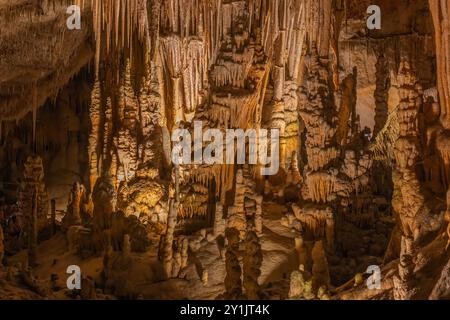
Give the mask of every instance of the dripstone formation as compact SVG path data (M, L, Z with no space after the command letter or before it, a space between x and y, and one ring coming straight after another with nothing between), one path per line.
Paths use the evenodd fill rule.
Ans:
M280 299L303 300L352 299L449 299L450 188L450 6L439 0L396 1L316 0L78 0L18 1L0 0L0 283L0 299ZM82 271L82 290L67 289L67 268L75 261ZM82 16L81 29L67 27L67 6L78 5ZM381 30L368 28L368 5L377 5L382 13ZM376 290L367 286L368 270L381 270Z

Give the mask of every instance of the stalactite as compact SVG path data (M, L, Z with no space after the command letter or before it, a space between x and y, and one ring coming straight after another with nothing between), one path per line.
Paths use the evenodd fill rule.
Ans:
M146 49L150 49L150 44L148 41L148 28L147 1L143 0L124 0L120 1L110 0L92 0L92 9L94 32L96 44L96 69L98 74L98 72L103 52L109 54L113 48L117 50L128 49L130 53L134 50L132 37L136 35L137 39L142 43Z
M309 47L311 48L313 44L317 46L317 52L320 57L328 58L329 53L332 29L331 27L332 21L332 8L333 0L321 0L317 1L313 0L307 0L305 7L307 8L306 15L307 19L306 24L308 32Z
M423 219L431 213L425 202L425 198L415 170L415 166L420 159L421 151L421 147L419 139L420 135L419 129L418 114L422 108L422 92L414 72L412 69L411 62L404 58L401 63L398 75L398 80L400 87L400 102L398 114L399 124L399 137L395 145L396 173L393 180L395 188L399 189L401 196L399 206L394 207L398 212L402 237L400 259L398 267L399 276L394 278L394 297L397 299L406 299L411 298L415 293L411 286L411 281L413 276L415 249L418 242L423 237L426 230Z
M112 221L112 213L116 210L117 194L114 187L113 182L111 177L105 176L99 178L96 183L92 194L93 208L93 220L92 222L95 236L97 241L96 245L98 250L103 250L110 240L109 237L109 230L111 229Z

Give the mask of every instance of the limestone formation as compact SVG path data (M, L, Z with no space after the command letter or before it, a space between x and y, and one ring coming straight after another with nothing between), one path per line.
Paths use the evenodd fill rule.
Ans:
M443 0L392 1L380 0L376 3L382 10L382 29L368 30L367 0L75 0L82 13L82 29L67 30L67 0L24 1L0 0L0 207L0 263L7 262L7 276L0 286L0 298L93 299L323 299L448 299L448 250L450 243L450 88L449 5ZM75 264L83 270L82 289L66 294L60 273L64 266ZM366 289L364 270L377 265L382 270L381 289ZM264 170L276 162L278 170L266 176ZM15 267L16 260L27 268Z
M66 215L64 218L63 224L65 229L75 225L81 225L82 221L81 217L82 217L81 211L83 210L83 204L86 200L85 199L85 191L84 187L78 183L74 183L73 187L69 196L69 201Z

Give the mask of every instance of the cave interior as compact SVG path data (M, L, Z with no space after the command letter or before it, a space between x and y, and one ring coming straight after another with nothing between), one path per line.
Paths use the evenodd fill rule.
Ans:
M450 299L450 66L450 5L444 0L71 0L0 0L0 299L170 299L375 300ZM202 133L210 131L224 135L232 130L278 133L278 142L267 147L278 164L276 172L262 174L270 163L239 161L238 149L232 148L231 162L173 162L174 134L178 130L204 138L188 157L209 152L216 160L227 153L216 140ZM69 288L68 267L77 266L81 272L81 288ZM381 11L381 28L368 28L373 4ZM81 18L81 28L69 28L70 5ZM251 159L252 141L249 135L242 150L245 160Z

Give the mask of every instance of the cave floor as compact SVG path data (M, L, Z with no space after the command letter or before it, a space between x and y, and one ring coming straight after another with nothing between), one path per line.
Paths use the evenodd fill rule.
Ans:
M220 256L219 245L214 241L210 242L203 240L199 249L189 256L189 264L184 273L184 278L162 280L162 266L157 257L157 247L153 246L146 253L132 253L132 263L123 270L115 270L119 278L127 278L124 291L131 293L130 297L140 297L146 299L215 299L224 292L225 262ZM274 203L265 203L264 208L263 234L261 238L261 242L263 257L263 264L261 268L260 284L266 296L272 299L287 298L289 287L289 273L298 266L297 255L294 245L294 234L287 228L280 224L280 220L283 214L287 212L287 207ZM76 254L69 252L64 234L60 232L50 239L41 243L38 248L38 265L34 270L34 274L39 281L48 281L52 275L57 275L57 287L66 288L66 279L70 276L66 272L68 266L73 265L79 266L83 277L89 277L95 280L100 280L103 268L103 257L99 256L83 259ZM14 287L12 280L9 288L5 287L0 293L1 298L12 299L16 296L34 299L40 297L24 287L18 281ZM23 250L8 259L8 266L26 266L27 251ZM67 289L62 289L53 293L49 298L60 299L70 298ZM204 269L208 272L208 283L204 285L200 277ZM114 299L114 295L98 295L108 299ZM8 290L15 293L8 294Z

